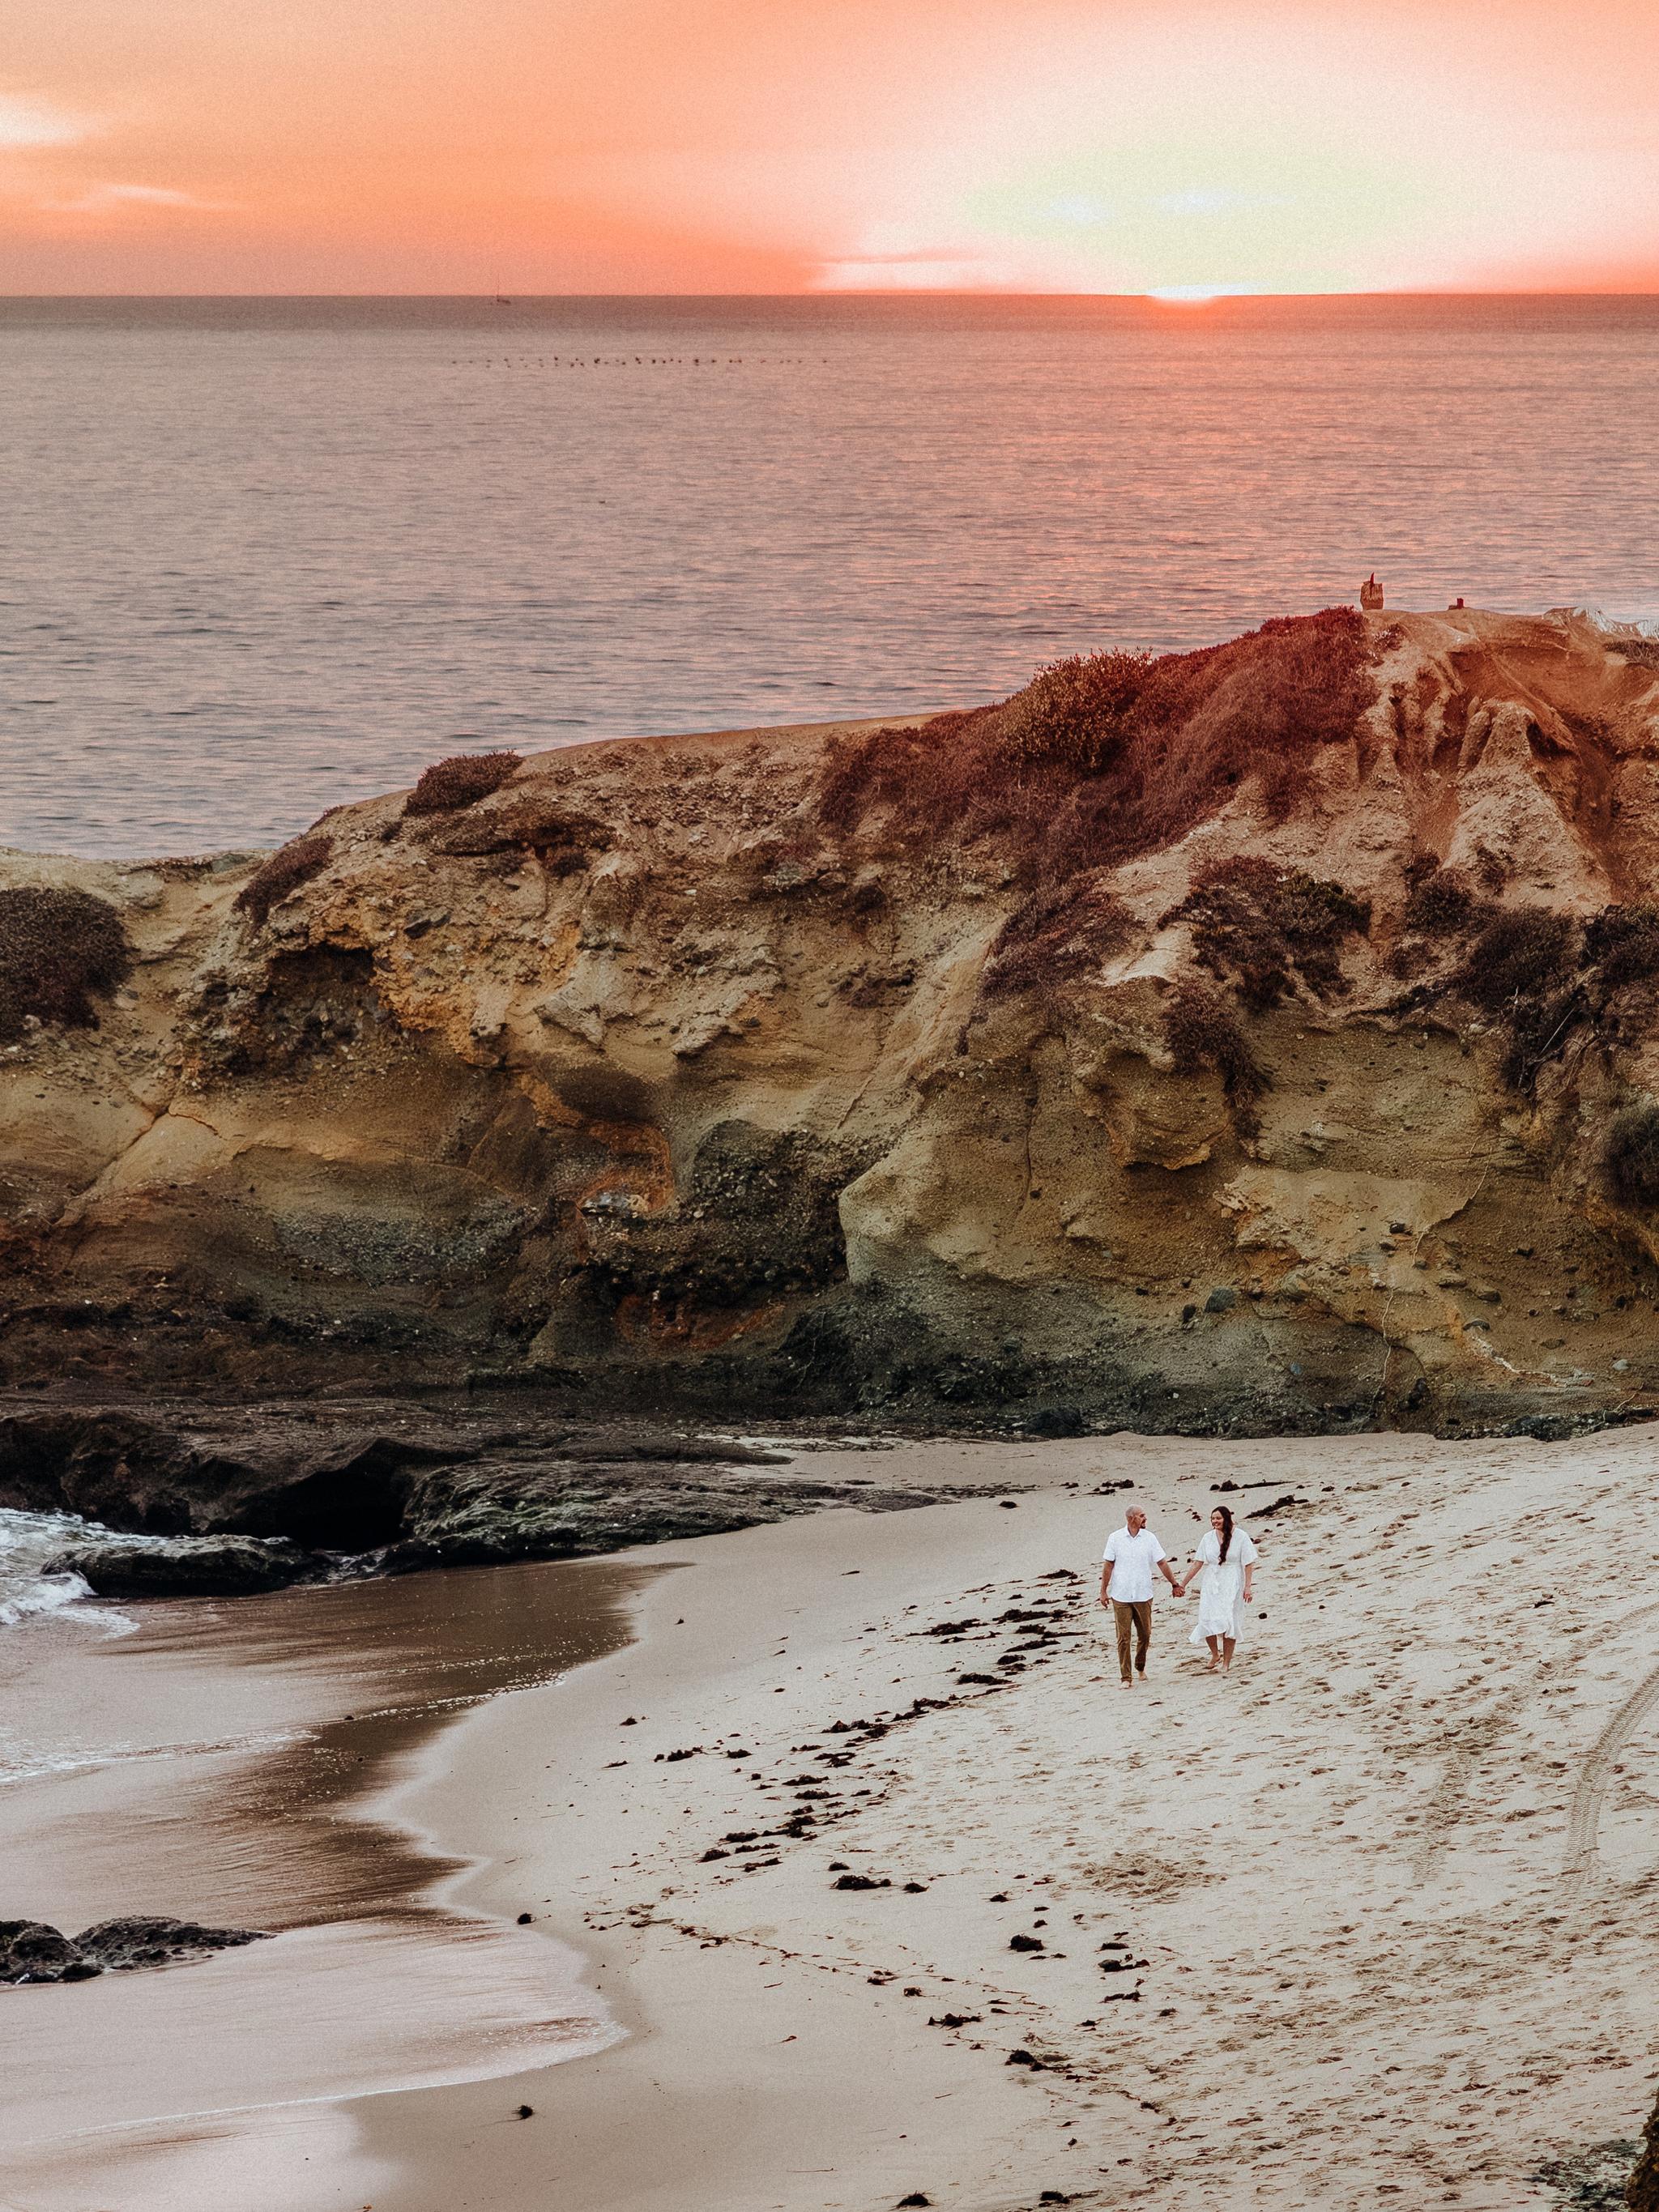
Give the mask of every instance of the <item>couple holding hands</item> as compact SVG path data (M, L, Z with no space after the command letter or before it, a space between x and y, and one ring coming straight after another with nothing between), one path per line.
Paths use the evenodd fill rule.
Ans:
M1175 1595L1180 1597L1201 1579L1200 1616L1188 1641L1210 1648L1209 1672L1227 1675L1250 1595L1256 1548L1225 1505L1212 1510L1209 1529L1196 1546L1185 1580L1178 1578L1140 1506L1127 1509L1125 1526L1112 1534L1105 1546L1099 1602L1112 1605L1123 1686L1131 1687L1145 1673L1150 1638L1154 1572L1162 1572Z

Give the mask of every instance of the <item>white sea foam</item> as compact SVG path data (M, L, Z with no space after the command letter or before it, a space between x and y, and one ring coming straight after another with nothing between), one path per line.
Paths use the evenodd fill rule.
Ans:
M167 1550L177 1540L119 1533L72 1514L0 1510L0 1627L15 1626L45 1616L78 1618L108 1632L130 1626L126 1617L106 1604L94 1604L89 1583L79 1574L57 1566L65 1551L94 1549L100 1542Z
M1637 641L1659 641L1659 615L1646 612L1621 617L1610 613L1601 606L1573 605L1549 609L1548 616L1583 622L1613 641L1624 638Z
M91 1596L90 1586L76 1573L43 1575L32 1583L17 1588L8 1587L8 1595L0 1601L0 1626L12 1626L33 1615L60 1612Z

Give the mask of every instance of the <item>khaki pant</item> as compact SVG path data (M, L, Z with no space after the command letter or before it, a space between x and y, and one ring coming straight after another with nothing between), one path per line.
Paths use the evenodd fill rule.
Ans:
M1122 1679L1126 1681L1131 1680L1131 1632L1133 1629L1135 1643L1133 1663L1136 1673L1145 1673L1150 1636L1152 1607L1151 1601L1110 1601L1115 1618L1117 1650Z

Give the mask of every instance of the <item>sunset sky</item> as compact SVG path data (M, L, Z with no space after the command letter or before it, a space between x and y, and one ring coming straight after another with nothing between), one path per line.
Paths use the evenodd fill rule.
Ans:
M1356 0L1353 5L1160 0L9 0L0 57L0 289L8 292L775 292L920 286L1145 293L1432 289L1659 290L1659 3L1641 0Z

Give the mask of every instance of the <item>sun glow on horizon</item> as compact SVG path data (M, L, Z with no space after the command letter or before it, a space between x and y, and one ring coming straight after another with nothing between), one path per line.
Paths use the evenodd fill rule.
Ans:
M484 15L457 0L431 0L414 38L373 0L341 0L327 19L295 18L288 0L252 0L215 16L125 0L120 42L76 27L53 0L13 0L0 108L0 290L422 290L608 291L1012 290L1141 295L1173 306L1248 295L1405 289L1659 289L1659 11L1638 0L1504 0L1504 34L1424 0L1396 0L1383 38L1370 18L1319 0L1120 0L1108 21L1089 0L802 0L786 17L753 0L495 0Z

